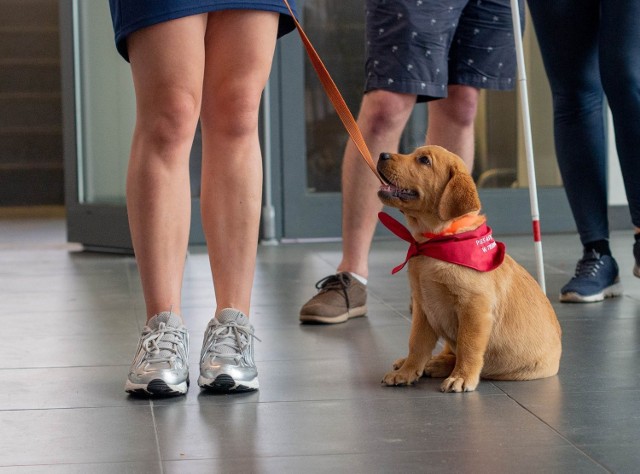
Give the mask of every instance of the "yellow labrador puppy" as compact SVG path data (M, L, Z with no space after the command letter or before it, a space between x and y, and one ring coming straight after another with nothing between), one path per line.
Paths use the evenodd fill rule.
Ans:
M505 253L504 244L494 241L484 216L479 215L480 203L476 187L463 162L458 156L438 146L425 146L408 155L382 153L378 163L378 171L386 184L377 192L382 203L399 209L406 218L408 229L383 212L379 217L393 232L410 243L407 259L411 293L412 320L407 357L397 360L382 381L388 385L410 385L422 376L445 377L440 389L446 392L474 391L481 378L500 380L527 380L551 376L557 374L561 353L561 330L555 313L548 299L528 272ZM437 355L431 355L439 338L444 341L444 349Z

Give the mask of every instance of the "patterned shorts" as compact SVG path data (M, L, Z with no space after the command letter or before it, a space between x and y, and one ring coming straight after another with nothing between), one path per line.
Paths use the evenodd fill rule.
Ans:
M447 97L447 84L459 84L488 89L506 90L514 87L517 67L510 4L510 0L366 0L366 27L367 43L365 92L377 89L417 95L418 102ZM519 0L521 17L523 26L523 2Z

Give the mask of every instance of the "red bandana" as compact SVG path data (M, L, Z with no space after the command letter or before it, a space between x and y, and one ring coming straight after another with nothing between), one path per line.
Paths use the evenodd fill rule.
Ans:
M393 269L392 274L396 273L402 269L410 258L419 255L425 255L440 260L464 266L483 272L494 270L503 262L505 254L505 245L501 242L497 242L493 239L491 228L484 224L474 230L457 234L435 237L423 243L418 243L413 237L410 231L394 218L381 211L378 216L383 225L400 238L411 243L404 262Z

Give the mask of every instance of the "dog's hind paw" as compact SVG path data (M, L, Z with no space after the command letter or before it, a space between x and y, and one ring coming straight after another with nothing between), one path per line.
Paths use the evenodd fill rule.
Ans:
M456 359L454 355L450 354L451 355L439 355L431 358L427 363L424 370L424 375L434 378L443 378L447 377L451 374L455 367Z
M444 380L444 381L441 385L441 392L453 392L457 393L462 392L469 392L475 390L479 382L479 378L467 378L453 375Z
M397 371L398 370L402 367L406 359L407 358L398 358L392 365L393 369Z

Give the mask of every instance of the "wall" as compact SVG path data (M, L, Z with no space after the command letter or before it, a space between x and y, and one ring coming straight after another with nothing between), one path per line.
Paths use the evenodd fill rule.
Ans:
M0 206L9 206L62 204L64 200L60 68L58 0L1 0L0 5Z

